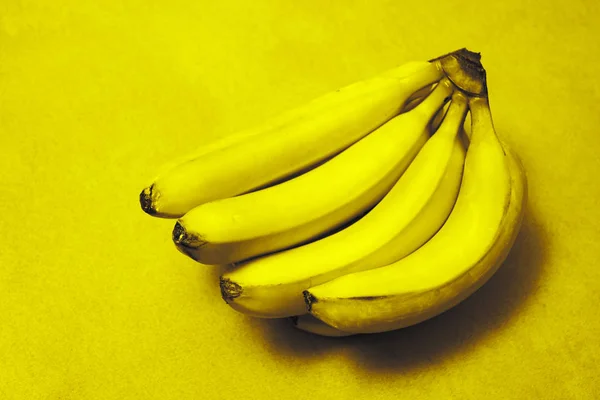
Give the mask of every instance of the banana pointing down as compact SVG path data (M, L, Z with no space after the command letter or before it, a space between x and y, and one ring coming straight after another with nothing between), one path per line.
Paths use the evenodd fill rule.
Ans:
M516 238L522 221L527 194L527 183L523 168L517 156L501 143L495 133L487 99L483 97L470 99L472 124L470 145L468 150L463 181L457 202L448 220L436 235L418 250L400 261L373 270L349 274L311 288L303 292L310 313L327 324L343 331L357 333L370 333L394 330L418 323L441 313L457 304L475 291L490 278L507 256Z
M460 93L455 91L449 109L439 128L423 147L406 171L381 201L366 215L351 225L329 236L301 246L251 260L240 264L223 274L220 280L223 298L235 309L246 314L268 318L283 317L302 314L307 311L302 294L303 290L349 273L373 268L388 264L408 255L421 246L435 234L449 216L457 197L462 177L465 150L459 135L467 111L467 99ZM406 114L406 118L414 118L413 111L418 111L418 107Z
M438 64L426 62L411 62L368 80L358 82L325 95L296 109L283 114L239 136L243 139L210 152L199 151L199 156L185 161L162 174L140 194L140 204L145 212L158 217L177 218L201 204L238 195L279 180L318 163L338 153L366 135L399 113L408 99L418 90L440 80L443 75Z
M398 115L330 160L306 173L277 185L243 195L206 203L191 210L179 220L174 229L173 239L180 250L203 264L228 264L307 242L338 227L371 208L383 198L404 172L429 138L429 123L451 93L453 88L447 80L438 84L435 90L412 111Z

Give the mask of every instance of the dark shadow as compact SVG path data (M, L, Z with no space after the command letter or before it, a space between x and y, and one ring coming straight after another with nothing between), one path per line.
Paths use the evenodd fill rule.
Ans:
M308 360L316 355L327 351L340 343L336 339L318 336L296 329L289 318L267 319L251 317L240 314L241 322L245 325L241 328L256 342L260 342L262 346L272 349L274 353L284 356L302 357ZM198 275L208 295L212 297L218 297L222 301L219 285L219 277L228 267L224 265L218 266L210 266L200 265L205 269ZM228 311L232 313L238 313L230 307Z
M369 335L360 335L342 338L327 338L299 331L287 320L253 320L250 324L264 336L264 343L278 354L309 359L330 351L348 350L348 356L357 364L357 368L366 372L383 371L401 372L408 369L420 369L450 357L459 357L490 336L500 334L503 328L518 322L519 315L527 307L528 301L534 297L543 273L547 248L547 237L542 225L538 221L534 212L528 206L521 230L506 261L491 279L476 292L457 306L436 317L414 326L395 331Z
M305 362L319 362L323 359L320 356L334 349L344 346L344 341L338 340L348 338L333 338L320 336L312 334L296 329L288 318L280 319L262 319L254 318L250 323L262 339L256 339L264 341L264 346L271 349L273 353L278 357L292 357L296 359L300 358Z
M314 356L325 352L341 344L337 338L328 338L315 335L296 329L289 318L277 319L266 319L256 318L239 314L239 322L245 326L239 328L252 339L251 340L271 349L275 354L303 359L308 362L312 357L316 363L320 358ZM204 296L210 305L214 305L218 302L225 304L221 297L219 285L219 277L228 267L224 265L204 265L197 263L193 266L199 269L198 276ZM224 312L239 313L233 309L226 307Z
M211 283L211 285L215 286L216 284L216 289L220 294L219 282L219 278L226 270L227 266L223 265L201 265L204 267L208 269L209 273L207 274L208 278Z

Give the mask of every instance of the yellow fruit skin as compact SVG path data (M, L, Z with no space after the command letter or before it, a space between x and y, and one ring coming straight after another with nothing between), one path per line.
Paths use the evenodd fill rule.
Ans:
M158 217L175 218L181 217L192 208L210 201L236 196L293 174L338 153L399 113L406 102L414 92L441 79L443 75L432 62L411 62L368 80L358 82L325 95L253 129L250 134L241 134L245 139L179 164L162 174L140 194L140 203L145 212Z
M313 315L330 325L347 332L370 333L394 330L418 323L441 313L457 304L476 290L490 278L506 258L517 236L522 222L527 196L527 182L525 172L517 155L495 137L488 108L486 113L487 103L481 104L484 100L479 99L471 102L471 109L479 109L473 119L490 119L488 123L474 124L471 145L475 145L480 157L469 159L470 147L467 157L467 165L477 170L465 172L465 186L475 186L465 189L469 197L459 196L455 210L447 223L433 239L415 253L398 262L378 269L347 275L310 289L304 292L307 305ZM483 178L489 180L488 193L476 198L475 193ZM495 159L496 166L488 165L493 170L486 169L486 160ZM467 179L471 175L477 173L481 175L479 179ZM488 132L481 134L482 125L488 127ZM487 199L488 203L477 203Z
M453 91L451 83L447 81L439 84L431 94L412 111L400 114L325 163L304 174L274 186L243 195L207 203L194 208L179 220L175 229L174 240L184 253L204 264L228 264L305 243L342 226L370 209L385 196L410 165L430 136L429 125L435 115Z
M308 244L251 260L240 264L223 274L221 281L227 283L221 293L231 307L243 313L264 318L275 318L301 314L305 308L302 291L348 273L375 268L395 261L406 256L417 249L433 236L444 223L453 208L460 187L465 156L465 150L458 135L466 114L466 98L456 92L448 114L439 129L420 151L407 170L385 197L365 216L339 232ZM228 287L235 287L235 291L228 291Z

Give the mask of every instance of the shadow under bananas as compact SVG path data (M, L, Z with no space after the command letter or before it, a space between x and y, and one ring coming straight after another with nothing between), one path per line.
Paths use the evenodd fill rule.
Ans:
M239 315L243 318L244 327L239 327L251 336L253 342L258 344L262 347L268 348L276 356L285 358L289 357L300 358L304 358L306 362L312 357L316 363L320 359L313 356L335 349L344 343L338 341L334 338L324 337L301 331L295 328L289 318L268 319ZM224 273L227 268L224 264L219 266L210 266L210 269L203 274L202 279L204 286L208 280L210 283L210 291L216 293L213 286L218 288L220 275ZM228 309L232 313L238 313L234 309Z
M528 206L520 233L506 261L490 280L471 296L455 307L436 317L417 325L400 330L382 334L377 337L365 337L363 342L356 346L357 361L371 372L375 370L400 371L409 368L422 368L452 356L459 357L461 353L471 351L481 340L500 333L502 329L512 323L516 323L518 315L534 297L542 275L546 257L547 238L542 226L537 220L533 210Z
M360 370L366 373L381 372L400 372L408 370L426 368L449 357L460 357L461 353L470 351L482 340L501 332L502 328L516 322L519 314L534 296L542 275L546 257L547 239L543 226L539 223L533 210L527 207L521 230L506 261L488 282L467 299L445 313L416 325L399 330L377 334L334 338L322 337L296 330L288 320L268 320L254 319L250 324L263 335L265 345L273 348L274 354L280 354L285 357L301 357L306 361L310 359L320 360L319 355L328 352L347 353Z

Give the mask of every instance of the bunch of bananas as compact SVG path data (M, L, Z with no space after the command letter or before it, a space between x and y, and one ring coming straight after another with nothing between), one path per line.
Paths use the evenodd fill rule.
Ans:
M526 176L518 157L497 136L491 119L485 73L478 54L462 49L429 61L408 63L373 78L346 86L253 128L204 146L165 172L140 194L141 207L150 215L177 219L172 235L178 250L202 264L226 266L220 280L221 296L232 308L248 315L267 318L291 317L297 328L322 335L337 336L388 331L419 323L456 305L487 281L507 256L520 228L527 194Z

